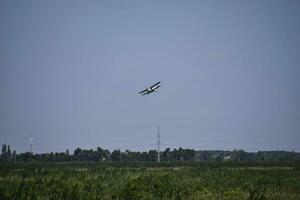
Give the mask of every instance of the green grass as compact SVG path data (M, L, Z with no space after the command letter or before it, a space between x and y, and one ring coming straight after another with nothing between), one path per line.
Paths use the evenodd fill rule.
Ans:
M162 163L159 165L152 163L121 163L115 164L81 163L48 164L40 163L32 163L30 164L5 164L0 166L0 199L93 199L115 199L126 200L145 199L149 200L156 199L172 199L177 200L182 199L186 200L199 199L287 199L300 199L300 170L298 166L293 164L248 164L244 163L240 164L228 163L194 163L177 165L168 163Z

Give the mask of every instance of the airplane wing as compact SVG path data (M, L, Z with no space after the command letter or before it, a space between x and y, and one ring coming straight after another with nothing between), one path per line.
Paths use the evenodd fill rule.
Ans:
M152 88L156 86L161 83L160 81L156 83L149 88Z
M141 94L148 91L146 88L145 90L144 90L138 93Z

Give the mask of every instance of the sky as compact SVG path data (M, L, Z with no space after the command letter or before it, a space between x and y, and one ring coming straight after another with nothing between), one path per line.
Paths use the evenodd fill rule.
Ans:
M77 0L49 1L30 0L24 1L0 0L0 144L6 143L19 152L29 151L30 135L33 137L33 152L61 152L67 149L73 151L76 147L94 149L99 146L106 149L137 150L142 151L156 148L158 125L160 129L161 149L168 148L219 149L224 150L243 149L247 151L272 150L300 151L300 11L300 2L296 0L211 1L181 0L148 1L144 0L125 0L81 1ZM161 80L161 87L159 92L146 96L140 96L138 92L153 84Z

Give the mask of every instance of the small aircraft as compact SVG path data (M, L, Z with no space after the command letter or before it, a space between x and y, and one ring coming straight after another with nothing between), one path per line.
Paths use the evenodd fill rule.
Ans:
M157 92L159 87L161 86L158 84L162 83L160 81L156 83L150 87L149 87L144 90L140 92L139 93L139 94L146 95L151 94L149 93Z

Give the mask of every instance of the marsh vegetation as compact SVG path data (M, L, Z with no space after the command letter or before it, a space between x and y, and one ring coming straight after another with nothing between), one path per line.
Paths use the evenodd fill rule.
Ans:
M280 164L276 165L272 164L256 164L218 163L215 162L211 163L187 163L179 165L175 163L162 163L159 165L152 163L132 163L128 164L124 163L112 164L90 163L73 163L47 164L43 163L11 164L7 164L1 165L0 174L0 199L100 199L139 200L143 199L147 200L156 199L183 199L187 200L208 199L294 199L300 199L300 169L298 164L292 163Z

